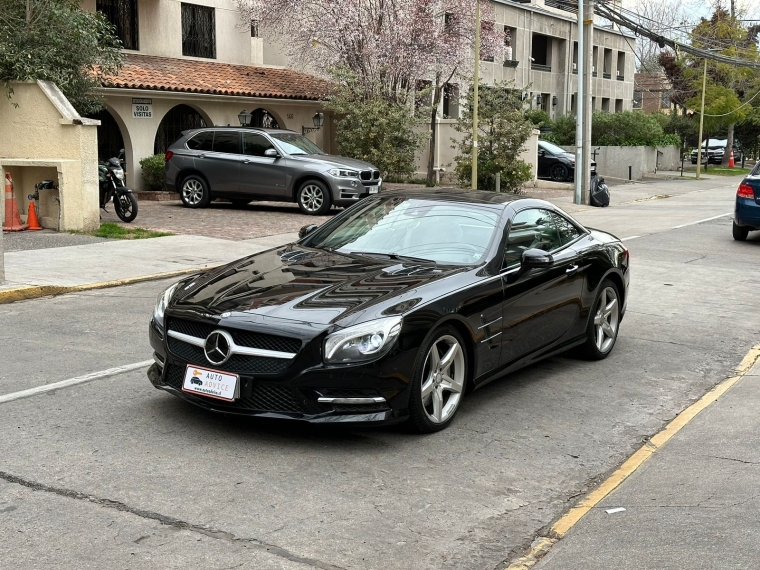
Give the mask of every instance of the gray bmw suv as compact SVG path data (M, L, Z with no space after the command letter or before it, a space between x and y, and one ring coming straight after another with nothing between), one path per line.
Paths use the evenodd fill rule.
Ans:
M297 202L303 213L313 215L325 214L332 206L350 206L363 197L381 191L382 180L379 170L369 163L344 157L325 154L318 146L298 133L288 130L239 127L213 127L187 131L170 147L165 156L164 185L170 191L178 191L185 206L193 208L206 207L214 197L229 198L233 204L244 205L253 200Z

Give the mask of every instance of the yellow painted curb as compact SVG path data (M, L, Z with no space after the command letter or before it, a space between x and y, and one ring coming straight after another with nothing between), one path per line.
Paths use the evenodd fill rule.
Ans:
M148 275L133 277L110 281L71 286L44 285L40 286L24 286L12 289L0 290L0 304L5 304L23 300L49 296L54 296L71 293L123 286L181 276L211 269L217 266L204 266L206 267L179 270Z
M732 376L724 380L683 411L625 461L615 472L581 500L550 527L550 537L538 537L528 553L508 566L507 570L527 570L536 564L558 540L565 536L572 527L604 498L621 484L660 448L701 412L723 395L746 375L760 359L760 343L746 354Z

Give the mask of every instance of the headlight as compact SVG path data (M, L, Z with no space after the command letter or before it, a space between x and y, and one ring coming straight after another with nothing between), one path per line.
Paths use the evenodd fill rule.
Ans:
M167 307L172 296L179 284L180 283L176 283L159 295L153 315L154 320L162 327L164 326L164 315L166 307Z
M324 342L324 362L331 363L359 362L373 359L390 347L393 341L400 333L402 322L402 317L396 316L376 320L347 328L329 335Z
M119 168L121 169L114 169L113 172L114 175L117 179L122 180L124 179L124 173L123 169Z
M354 170L340 169L331 169L327 172L332 176L342 178L355 178L359 176L359 172Z

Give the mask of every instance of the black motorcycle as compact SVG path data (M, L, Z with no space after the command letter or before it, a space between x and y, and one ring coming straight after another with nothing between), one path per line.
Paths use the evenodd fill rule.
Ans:
M138 210L138 202L131 189L127 188L124 183L125 176L121 160L115 157L98 163L99 171L100 208L106 210L106 205L111 201L113 201L115 212L121 220L128 223L133 221L136 218Z

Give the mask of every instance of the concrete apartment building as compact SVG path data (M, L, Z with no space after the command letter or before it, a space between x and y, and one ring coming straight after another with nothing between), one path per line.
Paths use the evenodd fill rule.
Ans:
M321 110L320 99L328 86L286 56L282 38L272 38L254 22L244 22L233 0L82 0L83 9L101 11L111 21L125 47L126 60L123 70L102 89L106 108L98 116L99 156L107 159L124 147L131 186L141 188L139 159L157 153L163 153L184 129L210 125L239 125L238 114L244 110L252 113L252 125L286 128L305 133L328 152L336 151L329 117L320 130L314 128L314 115ZM515 88L526 91L526 105L543 108L553 118L575 111L577 84L577 17L562 0L492 0L497 18L495 24L510 32L506 61L482 61L481 72L484 83L513 80ZM596 27L594 35L595 76L592 88L595 109L613 112L632 109L633 92L633 38L612 29ZM453 84L439 110L441 126L437 167L453 162L449 139L460 108L459 94L465 91Z

